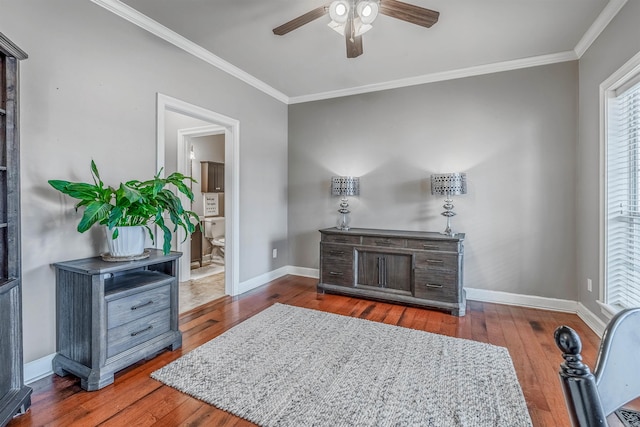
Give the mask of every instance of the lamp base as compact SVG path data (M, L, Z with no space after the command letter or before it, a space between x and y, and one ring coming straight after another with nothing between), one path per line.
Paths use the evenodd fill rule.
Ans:
M350 225L350 220L349 211L343 212L341 209L336 226L338 230L346 231L350 229L349 223Z
M451 228L451 218L457 214L453 210L454 206L452 203L452 199L446 198L443 207L446 210L440 214L444 216L448 219L447 220L446 227L444 231L439 233L451 237L457 234L453 232Z
M339 215L337 223L337 228L340 230L346 231L350 229L349 225L350 223L350 215L349 217L350 212L348 208L348 201L346 197L343 197L340 204Z

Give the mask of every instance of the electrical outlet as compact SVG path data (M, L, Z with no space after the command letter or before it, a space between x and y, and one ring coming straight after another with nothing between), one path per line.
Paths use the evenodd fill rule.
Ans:
M277 258L277 248L274 248L272 251L272 256L274 259Z
M590 292L592 292L592 280L589 278L587 278L587 290Z

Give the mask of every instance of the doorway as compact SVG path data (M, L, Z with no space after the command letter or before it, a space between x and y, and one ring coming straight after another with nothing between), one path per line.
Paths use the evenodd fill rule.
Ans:
M238 265L239 215L238 209L239 203L238 187L239 177L239 122L234 119L162 94L157 94L157 168L167 174L176 171L188 176L192 175L200 182L200 171L195 170L192 155L193 141L206 136L218 135L223 139L224 179L225 185L223 203L219 205L220 213L224 219L224 294L234 296L238 291L239 269ZM172 249L184 253L179 262L179 283L190 282L192 251L190 238L186 238L184 231L178 230ZM181 196L184 207L191 205L185 196ZM180 118L182 125L176 125L176 117ZM196 193L196 197L202 197L202 193Z

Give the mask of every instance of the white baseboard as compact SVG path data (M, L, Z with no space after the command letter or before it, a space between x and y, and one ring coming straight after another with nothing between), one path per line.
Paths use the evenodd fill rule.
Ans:
M471 288L466 288L467 300L511 305L577 314L598 336L602 336L606 324L583 305L576 301L517 294L499 291L495 291ZM299 267L288 265L240 283L238 289L240 294L253 290L271 281L289 274L294 275L313 278L319 278L319 269ZM24 377L27 384L52 374L52 360L56 353L54 353L24 365Z
M601 338L606 327L606 323L604 322L597 316L581 303L578 303L577 314L580 318L582 320Z
M29 384L35 381L50 375L53 374L52 365L52 361L56 353L54 353L41 358L25 364L24 367L24 380L25 384Z
M239 283L237 296L257 288L271 281L283 276L287 275L290 268L290 266L285 266L272 271L271 271L255 277L246 281Z
M556 311L572 313L577 313L578 305L576 301L543 297L510 293L501 291L496 291L472 288L465 288L467 299L476 301L503 304Z
M294 266L287 266L288 268L288 274L306 277L318 279L319 277L319 271L318 269L298 267Z

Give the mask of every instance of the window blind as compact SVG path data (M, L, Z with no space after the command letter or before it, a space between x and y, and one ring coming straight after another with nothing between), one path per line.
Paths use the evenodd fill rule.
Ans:
M607 179L606 268L606 304L619 308L640 307L640 132L640 83L637 76L628 83L615 90L609 101L607 132Z

